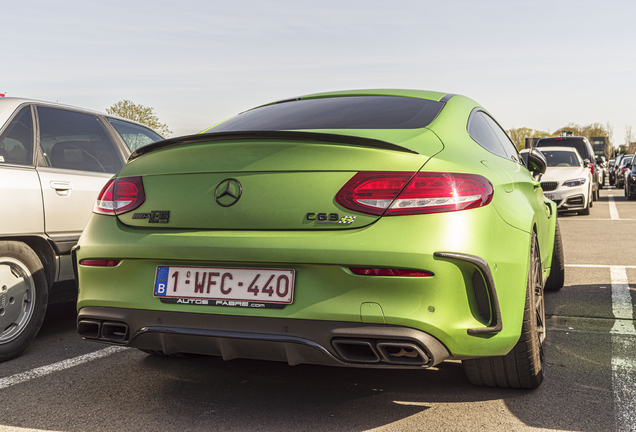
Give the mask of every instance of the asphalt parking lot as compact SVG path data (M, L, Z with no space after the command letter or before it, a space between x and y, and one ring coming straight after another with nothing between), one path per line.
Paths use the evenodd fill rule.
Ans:
M636 263L628 245L636 223L636 203L626 201L621 190L603 189L589 216L563 215L559 218L565 249L566 285L561 291L546 293L546 309L549 323L546 352L547 376L542 385L534 391L481 388L469 385L459 362L447 362L430 371L387 371L347 369L246 360L223 361L214 357L164 358L147 355L135 349L112 347L83 341L75 334L75 311L72 301L51 305L42 331L24 355L3 364L0 373L0 430L93 431L175 431L179 430L302 431L402 431L425 430L464 431L531 431L542 430L587 431L636 431L636 330L634 326Z

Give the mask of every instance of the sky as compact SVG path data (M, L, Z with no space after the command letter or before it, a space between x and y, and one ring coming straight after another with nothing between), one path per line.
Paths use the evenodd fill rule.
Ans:
M505 129L524 127L552 132L570 123L585 125L596 122L612 126L614 145L624 143L626 126L636 126L634 103L636 99L636 2L609 0L602 1L434 0L403 1L347 0L290 0L174 1L0 0L0 94L56 102L102 111L122 99L153 108L162 123L166 123L175 136L196 133L239 112L269 102L324 91L373 88L399 88L433 90L466 95L484 106Z

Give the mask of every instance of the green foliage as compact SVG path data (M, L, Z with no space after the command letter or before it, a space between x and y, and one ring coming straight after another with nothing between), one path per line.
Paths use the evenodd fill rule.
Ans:
M135 104L128 100L123 100L116 103L105 110L109 114L125 118L147 125L165 138L169 136L172 132L165 123L160 122L152 107L147 107L140 104Z
M523 127L521 128L513 128L506 131L513 142L516 146L519 151L525 148L525 142L526 138L539 138L544 137L551 136L549 132L547 132Z

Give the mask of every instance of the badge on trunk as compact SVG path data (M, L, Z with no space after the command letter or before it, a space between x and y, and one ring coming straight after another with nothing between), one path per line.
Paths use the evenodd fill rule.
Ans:
M229 207L235 204L240 198L242 194L242 186L239 181L233 178L229 178L224 180L218 184L215 190L215 199L218 204L224 207Z

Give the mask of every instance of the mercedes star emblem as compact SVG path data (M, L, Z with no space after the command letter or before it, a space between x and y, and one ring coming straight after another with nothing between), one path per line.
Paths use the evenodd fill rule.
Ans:
M233 178L229 178L224 180L219 183L215 190L215 199L218 204L224 207L229 207L235 204L240 198L242 194L242 186L239 181Z

